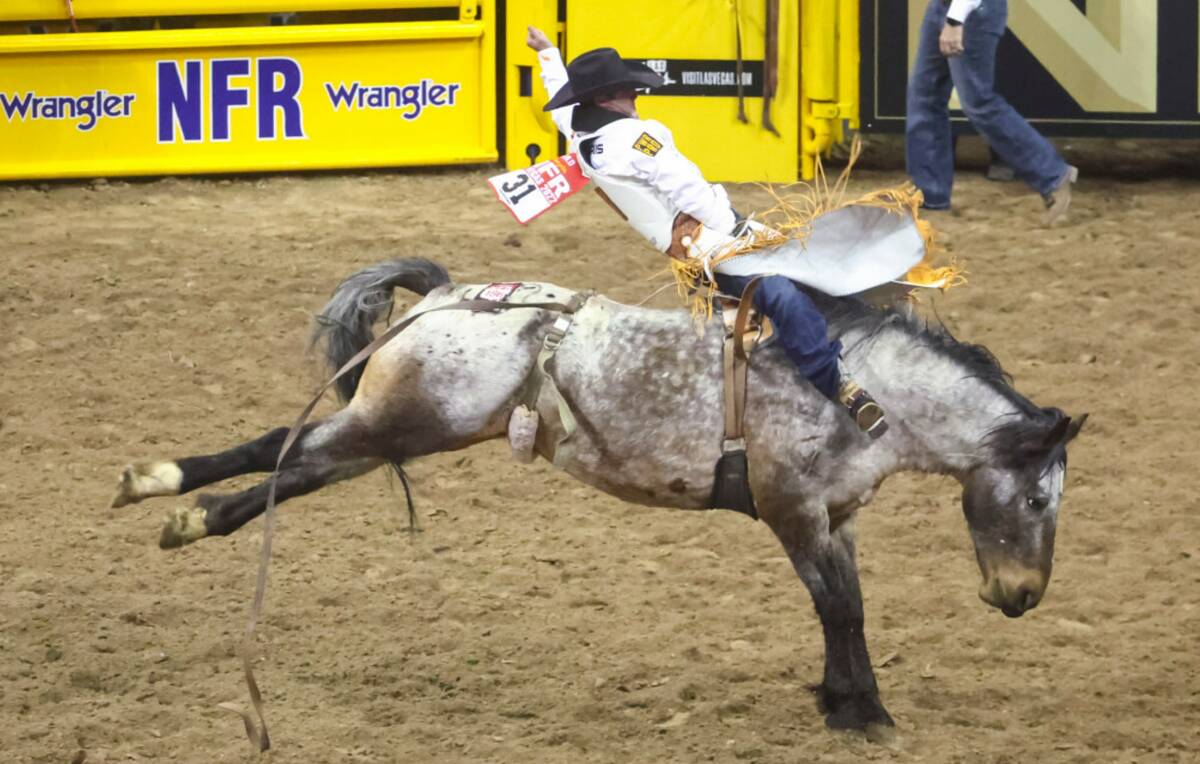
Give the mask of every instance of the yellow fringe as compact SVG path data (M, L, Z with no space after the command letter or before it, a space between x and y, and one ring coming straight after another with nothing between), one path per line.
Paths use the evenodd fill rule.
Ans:
M683 260L669 257L669 266L675 281L677 295L688 304L693 319L699 322L707 322L712 316L713 290L704 273L702 263L697 259Z
M905 280L915 284L936 285L943 291L966 283L966 269L955 257L942 265L933 265L942 251L936 240L936 232L930 222L920 218L919 212L923 199L921 192L908 182L896 187L879 190L851 200L845 199L851 171L862 151L861 139L855 135L846 166L831 186L818 156L813 184L797 184L799 190L781 194L773 186L759 184L775 201L775 205L756 217L773 230L750 236L728 251L715 255L710 266L747 254L794 240L805 241L810 234L813 220L821 215L852 205L861 205L882 208L900 215L911 216L925 245L925 257L906 273ZM672 259L670 265L680 297L689 301L694 318L706 319L712 316L712 288L706 282L701 263L697 260L681 261Z

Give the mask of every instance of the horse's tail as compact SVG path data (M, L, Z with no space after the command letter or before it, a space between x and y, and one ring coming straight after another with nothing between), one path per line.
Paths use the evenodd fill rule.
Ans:
M447 271L438 264L423 258L400 258L367 267L342 280L328 302L317 316L310 347L315 347L324 341L324 357L332 370L337 370L374 339L372 325L392 309L393 290L399 286L423 296L436 287L452 283ZM345 403L354 396L365 362L338 380L336 385L339 398Z

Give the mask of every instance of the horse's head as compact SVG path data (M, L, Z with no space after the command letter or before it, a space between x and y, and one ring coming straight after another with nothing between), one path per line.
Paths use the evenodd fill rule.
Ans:
M1078 434L1088 415L1073 420L1058 409L1042 409L1038 416L994 430L987 444L992 458L969 473L964 481L963 506L983 578L979 594L985 602L1000 609L1009 617L1018 617L1039 603L1050 577L1058 512L1063 489L1066 466L1066 445Z

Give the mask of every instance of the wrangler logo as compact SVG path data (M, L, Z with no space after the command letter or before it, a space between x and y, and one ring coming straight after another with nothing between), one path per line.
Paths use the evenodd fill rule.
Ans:
M633 148L649 156L654 156L662 149L662 143L651 136L647 133L643 132L633 144Z

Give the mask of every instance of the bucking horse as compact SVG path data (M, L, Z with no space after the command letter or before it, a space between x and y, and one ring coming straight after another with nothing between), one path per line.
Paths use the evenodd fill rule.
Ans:
M546 375L551 380L529 404L538 417L532 449L577 479L624 500L650 506L697 510L709 507L723 442L722 332L714 323L701 333L689 312L627 306L596 295L575 301L569 329L562 332L562 309L577 293L548 284L527 285L542 301L503 310L479 298L489 287L455 285L442 267L426 259L404 258L366 267L340 284L318 318L316 332L331 368L350 367L336 383L344 408L298 429L275 476L278 502L379 468L509 435L514 412L528 397L530 376ZM993 355L983 347L957 341L943 326L924 323L904 308L878 308L853 298L834 298L812 292L833 334L844 343L844 364L886 409L892 428L879 440L870 440L843 411L804 380L780 350L767 345L754 354L748 373L743 429L750 487L758 516L776 535L814 601L825 635L825 668L816 698L830 728L860 729L893 723L881 700L865 640L853 518L890 474L910 470L954 476L962 486L962 504L982 576L979 597L1014 618L1037 606L1048 584L1066 467L1066 448L1084 423L1055 408L1041 408L1017 392ZM275 471L289 428L281 428L217 454L131 464L122 474L114 506L186 493L241 474ZM179 507L169 514L159 543L166 549L232 533L265 511L270 481L236 494L200 495L194 507ZM374 325L390 312L397 286L424 297L398 321L406 325L362 363L348 364L374 341ZM552 358L546 359L547 337L558 326ZM569 438L562 417L573 418Z

